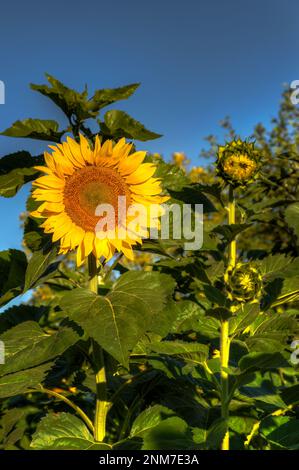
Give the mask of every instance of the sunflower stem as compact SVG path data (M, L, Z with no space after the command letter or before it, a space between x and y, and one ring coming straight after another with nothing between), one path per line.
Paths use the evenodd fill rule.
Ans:
M229 324L228 319L224 319L221 323L220 346L221 375L221 416L228 424L229 412L229 389L228 374L226 370L229 364L230 345L229 334ZM236 220L235 213L235 200L232 185L229 189L228 214L228 225L235 224ZM236 240L234 240L229 243L228 263L230 267L234 267L236 263ZM229 450L229 431L227 431L222 442L221 447L222 450Z
M99 344L93 341L93 353L95 370L96 386L96 391L97 395L96 402L96 407L94 425L94 437L97 442L103 442L106 434L106 424L107 414L111 405L107 400L107 384L103 349ZM88 257L89 289L97 295L98 290L97 269L97 263L94 255L90 254Z

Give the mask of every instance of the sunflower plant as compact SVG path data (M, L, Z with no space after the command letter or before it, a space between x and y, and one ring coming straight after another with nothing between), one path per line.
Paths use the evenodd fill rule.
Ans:
M78 93L48 74L48 85L31 85L32 89L52 100L64 112L66 125L62 130L55 120L28 119L17 121L1 135L40 140L47 147L42 155L32 156L28 151L19 151L0 159L0 196L12 197L25 185L31 185L23 217L23 250L10 249L0 252L1 305L5 308L0 317L1 340L5 350L4 363L0 365L1 434L3 449L77 450L170 449L299 449L298 384L298 363L293 345L298 337L298 197L294 185L298 178L292 169L298 163L298 138L291 136L282 152L274 133L268 143L260 130L255 142L231 136L223 146L211 141L215 165L189 169L186 154L175 153L171 163L165 162L161 156L138 150L138 141L146 141L160 137L122 110L104 110L111 104L128 98L136 91L138 84L98 90L89 98L87 89ZM148 208L154 204L163 210L173 204L203 205L204 217L203 245L194 251L186 250L184 235L180 240L170 232L168 239L150 238L150 228L160 229L160 218L145 218L138 237L129 232L122 237L102 224L97 208L101 203L113 208L118 230L133 219L128 207L133 202ZM9 304L11 300L28 291L32 292L29 301ZM118 201L121 197L126 201L121 211Z

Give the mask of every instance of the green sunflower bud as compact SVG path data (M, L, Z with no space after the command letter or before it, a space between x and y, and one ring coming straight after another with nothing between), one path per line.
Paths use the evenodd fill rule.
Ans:
M229 267L226 272L224 278L228 294L231 299L241 302L246 302L251 301L258 297L260 293L262 285L262 277L260 273L257 268L253 265L249 263L243 264L239 263L234 267Z
M223 179L234 187L246 185L252 181L256 175L259 169L259 157L258 153L254 148L254 143L247 142L239 139L226 144L225 146L219 146L217 156L217 172Z

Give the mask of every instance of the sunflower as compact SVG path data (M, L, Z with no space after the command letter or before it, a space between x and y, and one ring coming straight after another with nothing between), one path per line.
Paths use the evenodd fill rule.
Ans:
M132 246L142 242L141 238L130 236L130 232L126 232L126 236L121 238L107 230L97 236L96 230L100 217L96 215L99 204L108 204L114 208L116 224L125 224L129 219L128 206L136 204L141 204L148 209L152 204L161 204L169 198L161 196L162 191L160 181L153 177L156 169L155 165L151 163L142 163L147 152L141 151L131 153L133 143L127 143L124 138L120 140L114 145L113 140L106 140L103 144L97 135L93 149L84 136L80 135L80 143L69 137L64 143L50 146L52 153L44 152L46 166L39 166L35 168L46 174L36 179L33 184L36 188L32 193L34 200L43 202L31 215L35 217L47 219L40 225L46 233L51 233L53 242L60 241L60 253L64 254L77 248L77 265L80 266L89 254L93 253L97 259L103 257L108 261L116 251L122 252L128 259L133 259ZM143 232L143 236L147 235L146 229L158 222L148 217ZM125 197L125 210L120 213L118 202L121 197Z
M246 142L239 139L228 143L224 146L219 146L217 157L217 173L226 181L234 186L244 186L251 182L256 175L259 169L259 156L257 152L254 148L254 142Z
M235 267L229 267L226 272L224 277L229 296L232 300L236 300L240 302L245 302L250 301L256 299L259 295L261 291L262 285L262 278L261 274L257 268L254 263L237 263Z

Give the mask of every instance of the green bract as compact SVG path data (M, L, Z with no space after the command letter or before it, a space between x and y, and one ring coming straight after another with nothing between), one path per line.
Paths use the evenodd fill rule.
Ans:
M230 297L234 300L241 302L246 302L251 301L255 299L259 296L261 290L262 284L262 277L260 273L257 268L253 265L249 263L241 264L243 263L237 263L236 267L229 267L225 273L225 277L226 287Z

